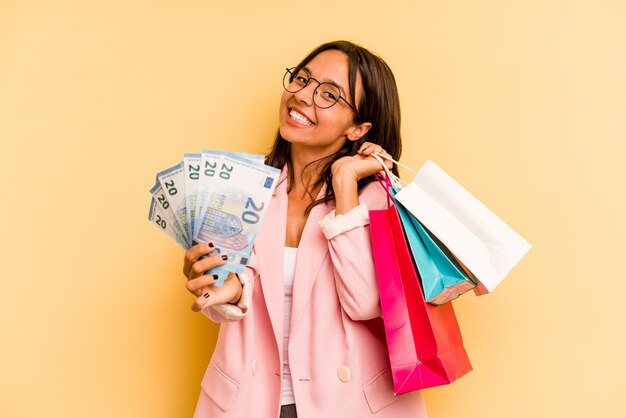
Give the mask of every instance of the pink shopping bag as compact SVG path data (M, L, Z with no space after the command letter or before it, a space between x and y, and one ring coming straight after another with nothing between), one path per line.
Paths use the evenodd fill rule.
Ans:
M411 256L396 207L392 205L389 209L369 211L371 237L387 343L394 386L394 391L396 395L412 391L451 383L472 370L471 364L464 348L461 334L451 302L436 306L426 303L421 287L420 280L413 260Z

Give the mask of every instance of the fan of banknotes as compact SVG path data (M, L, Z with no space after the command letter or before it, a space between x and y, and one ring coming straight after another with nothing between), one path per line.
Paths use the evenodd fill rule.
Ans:
M268 207L281 170L264 164L264 157L260 155L209 150L203 150L202 153L186 153L182 162L156 174L156 182L150 191L152 197L149 214L149 220L184 249L201 242L213 242L217 252L228 255L228 264L214 269L208 272L219 276L216 286L221 286L229 272L241 273L249 260L255 238Z

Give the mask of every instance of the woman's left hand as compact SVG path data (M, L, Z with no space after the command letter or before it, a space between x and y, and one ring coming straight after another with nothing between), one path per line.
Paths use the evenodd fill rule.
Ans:
M364 142L361 146L356 155L343 157L334 162L332 166L332 171L333 177L346 176L353 177L356 181L382 171L383 168L378 160L371 156L374 152L389 156L379 145L368 142ZM393 164L390 160L382 159L390 170Z

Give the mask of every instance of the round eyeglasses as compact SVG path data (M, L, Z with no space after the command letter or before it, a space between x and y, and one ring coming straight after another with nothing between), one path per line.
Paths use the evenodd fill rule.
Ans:
M285 90L291 93L295 93L303 89L313 80L319 84L315 89L313 95L313 101L316 106L323 109L329 108L336 104L341 98L353 111L357 111L342 95L338 86L329 82L321 82L311 76L304 70L297 67L286 68L286 72L283 78L283 86Z

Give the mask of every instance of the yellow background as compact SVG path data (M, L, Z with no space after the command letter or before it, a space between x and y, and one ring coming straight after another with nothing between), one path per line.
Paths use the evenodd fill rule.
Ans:
M200 380L212 351L218 327L188 309L191 303L181 272L182 250L146 220L154 173L178 162L184 153L208 148L266 153L277 126L277 110L284 67L296 64L313 46L341 37L361 43L384 57L397 76L403 111L404 163L415 168L432 158L535 246L491 296L464 295L455 305L474 371L451 385L425 391L431 418L626 417L624 381L626 374L626 289L624 267L626 148L626 5L622 0L430 1L270 2L152 1L83 1L1 0L0 5L0 220L2 227L0 246L0 417L189 417L195 407Z

